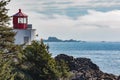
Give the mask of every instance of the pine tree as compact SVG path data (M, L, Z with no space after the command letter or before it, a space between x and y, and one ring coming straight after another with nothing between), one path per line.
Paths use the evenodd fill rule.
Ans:
M60 74L60 76L61 80L68 80L70 75L69 71L69 67L68 66L66 62L65 64L65 61L61 59L62 60L56 60L57 64L57 68Z
M11 53L11 50L14 49L13 45L14 47L13 42L14 44L14 39L15 33L13 32L12 28L8 27L9 22L10 18L7 14L8 10L8 8L7 10L5 6L9 3L7 2L10 2L10 0L4 0L0 1L0 51L3 52L7 53Z
M7 16L8 9L6 9L6 5L11 1L9 0L1 0L0 3L0 80L13 80L15 75L14 71L13 73L14 67L13 68L14 62L13 64L14 60L13 60L15 56L14 53L16 52L16 48L14 44L14 36L15 34L12 30L12 28L8 27L9 21L10 19L8 15Z
M29 75L30 73L30 75L33 79L34 80L57 80L57 79L59 75L59 73L56 67L56 63L55 60L51 57L51 53L50 55L47 49L47 47L43 42L43 41L40 42L34 41L33 40L32 44L27 46L24 50L24 54L25 56L23 60L25 61L23 61L24 63L24 67L28 68L26 70Z
M15 47L13 43L14 43L14 38L15 34L12 29L13 28L8 27L8 25L10 18L7 14L8 10L8 8L7 10L5 6L11 1L9 0L3 0L1 1L0 2L0 53L10 53L14 52ZM3 58L5 58L5 55L6 55L7 58L9 56L7 55L6 54L4 55Z
M5 6L11 1L9 0L1 0L0 3L0 27L4 27L3 26L5 27L7 23L8 24L10 23L8 22L10 19L8 15L7 16L8 8L7 10Z

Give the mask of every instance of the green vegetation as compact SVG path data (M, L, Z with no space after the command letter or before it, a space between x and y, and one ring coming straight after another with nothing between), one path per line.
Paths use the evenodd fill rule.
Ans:
M27 71L28 69L27 74L28 72L33 79L34 80L45 80L50 79L55 80L59 77L58 73L59 74L57 69L56 67L56 63L55 61L48 52L47 50L47 46L43 44L42 40L41 42L33 41L32 44L27 46L24 50L24 57L25 55L24 59L24 63L28 63L30 64L25 64L26 67L27 65Z
M14 44L14 37L15 33L13 32L11 28L7 27L8 23L8 22L10 19L8 15L7 14L8 9L7 9L4 7L8 4L9 0L4 0L0 1L0 80L13 80L13 79L15 75L14 71L13 71L14 69L13 64L14 66L13 60L15 56L14 54L16 53L16 48Z
M56 60L57 62L57 68L59 71L60 76L61 80L69 80L70 74L68 71L69 71L68 65L66 64L64 60L58 60L60 61Z
M4 0L0 1L0 80L57 80L61 78L61 79L66 80L65 78L67 78L69 73L68 70L69 70L66 64L62 61L56 62L54 58L51 57L51 55L48 50L48 46L47 46L42 42L44 41L34 41L30 44L32 45L25 45L23 46L19 45L15 45L14 42L14 38L15 34L12 29L12 28L7 27L9 26L9 21L10 19L8 15L7 14L8 10L5 6L11 1L9 0Z

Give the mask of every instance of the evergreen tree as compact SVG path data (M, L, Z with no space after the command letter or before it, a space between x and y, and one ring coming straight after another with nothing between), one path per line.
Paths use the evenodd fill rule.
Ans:
M0 27L4 27L3 26L5 27L7 23L8 24L10 23L8 22L10 19L8 15L7 16L8 8L7 10L5 6L11 1L9 0L1 0L0 3Z
M47 46L42 42L44 41L39 42L35 41L33 41L32 44L27 46L24 50L24 54L25 56L23 60L25 61L23 61L24 63L24 68L28 68L26 70L29 75L30 73L30 75L33 79L34 80L57 80L57 79L59 75L58 71L56 67L56 63L55 60L51 57L51 53L50 55L47 49Z
M8 8L7 10L5 6L9 3L8 2L11 0L3 0L1 1L0 2L0 51L3 52L7 53L11 53L11 50L15 50L13 49L15 48L13 42L14 44L14 38L15 34L12 29L13 28L8 27L9 22L10 18L7 14L8 10Z
M0 3L0 80L13 80L15 75L14 71L13 71L14 69L13 64L14 66L13 60L14 62L14 57L15 57L14 53L16 53L16 48L14 44L14 37L15 33L13 32L12 28L8 27L8 24L10 19L8 15L7 16L8 8L7 10L5 6L11 1L9 0L1 0Z
M69 71L69 67L68 66L65 62L65 61L61 59L62 60L56 60L57 64L57 68L60 74L60 76L61 80L69 80L70 75Z

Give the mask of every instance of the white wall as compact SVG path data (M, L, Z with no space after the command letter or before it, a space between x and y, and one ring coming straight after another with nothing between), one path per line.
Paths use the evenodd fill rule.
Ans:
M14 30L16 33L15 40L15 44L24 44L24 37L29 37L29 41L28 44L30 44L33 39L34 41L35 37L35 29L14 29Z

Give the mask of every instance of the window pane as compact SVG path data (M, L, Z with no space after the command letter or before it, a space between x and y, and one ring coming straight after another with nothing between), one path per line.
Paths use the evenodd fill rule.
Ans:
M25 37L24 38L24 43L28 43L29 41L29 37L27 36Z
M24 18L18 18L18 23L24 23Z
M25 17L24 19L24 23L27 23L27 19Z

